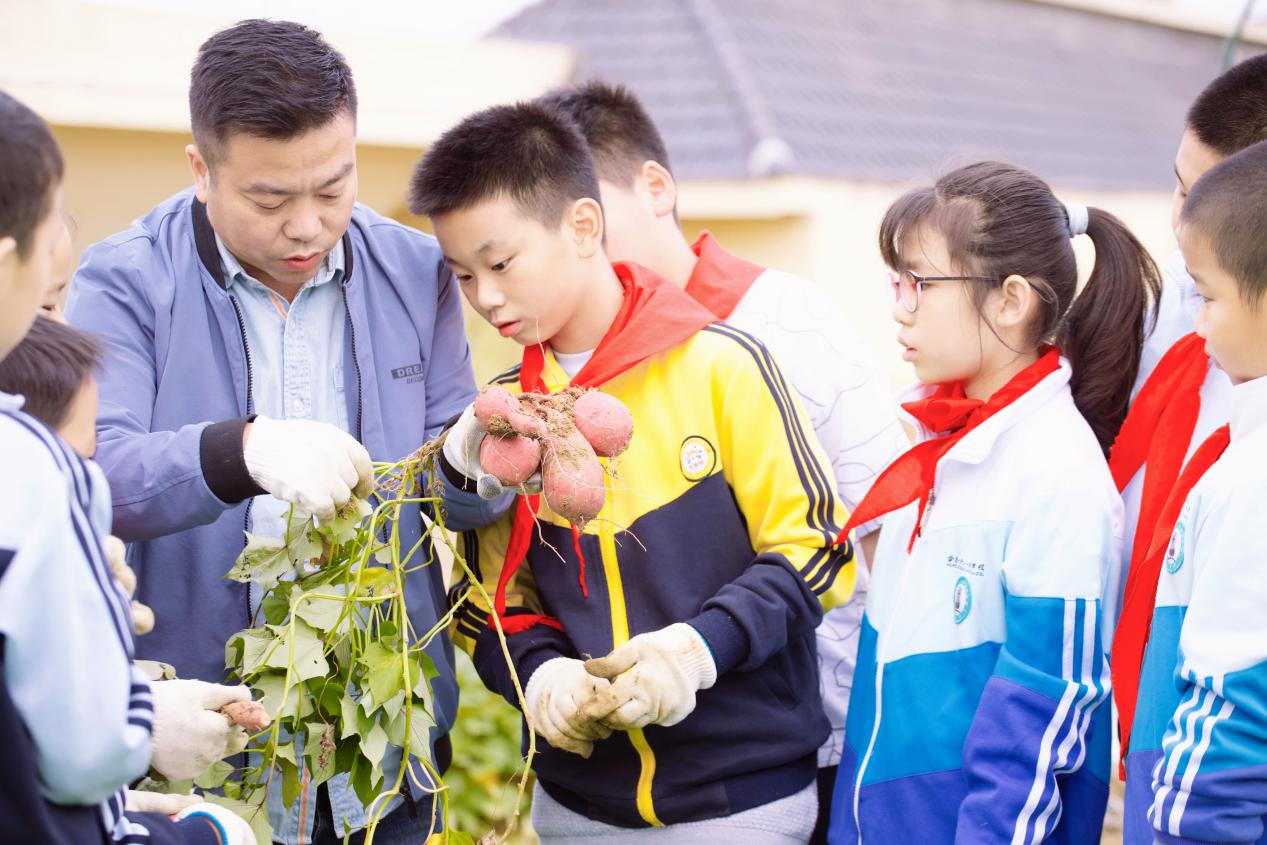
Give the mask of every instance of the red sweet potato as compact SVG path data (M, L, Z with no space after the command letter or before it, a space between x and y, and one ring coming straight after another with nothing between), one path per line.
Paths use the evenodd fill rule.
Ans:
M573 410L575 426L593 448L597 456L610 458L618 456L627 449L633 433L633 421L629 410L619 399L596 390L588 390L576 399Z
M547 443L542 463L543 492L550 508L574 525L583 526L598 515L603 506L606 494L602 466L590 445L580 433L574 429L561 436L556 436Z
M524 412L518 398L499 385L489 385L481 390L474 403L474 412L482 428L488 433L501 436L516 434L544 440L548 433L542 420Z
M479 458L482 468L497 479L503 486L518 487L526 482L529 478L540 467L542 450L540 441L517 435L505 436L489 435L481 442Z

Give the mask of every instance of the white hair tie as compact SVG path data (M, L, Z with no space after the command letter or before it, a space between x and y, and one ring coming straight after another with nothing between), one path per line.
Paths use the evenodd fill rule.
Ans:
M1064 206L1068 221L1070 238L1086 233L1089 222L1089 211L1087 205L1065 202Z

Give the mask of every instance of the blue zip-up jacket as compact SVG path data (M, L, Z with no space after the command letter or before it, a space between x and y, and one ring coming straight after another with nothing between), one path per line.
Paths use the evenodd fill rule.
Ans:
M264 492L249 478L242 455L242 430L253 411L251 358L239 306L226 286L207 211L189 189L161 203L125 231L89 248L75 277L68 309L69 321L101 339L107 356L99 374L98 459L111 484L115 532L129 544L129 562L138 575L138 599L155 610L156 629L139 642L139 656L172 663L179 676L217 682L225 678L224 647L229 636L251 623L247 585L223 579L243 546L249 498ZM458 293L434 239L357 205L344 238L346 269L342 287L348 322L344 340L344 380L352 433L376 460L398 460L440 432L476 395ZM416 569L406 580L406 598L415 631L429 631L444 610L446 600L438 566ZM450 642L439 637L428 650L440 674L433 680L437 741L447 733L456 712L457 696ZM493 520L508 507L509 497L490 503L445 482L449 527L465 530ZM411 548L422 532L417 506L405 509L400 534L402 548Z
M1121 503L1096 440L1071 399L1068 363L964 436L938 463L933 491L912 550L906 549L916 525L916 503L886 516L873 570L845 733L846 745L835 784L829 838L833 844L904 845L908 843L1083 843L1098 842L1108 793L1109 765L1109 677L1100 628L1100 597L1121 553Z
M1231 388L1231 441L1223 455L1191 489L1171 538L1160 576L1141 677L1127 763L1124 841L1129 845L1167 843L1267 843L1267 626L1263 612L1267 602L1267 537L1262 528L1263 501L1267 494L1267 378L1260 378Z

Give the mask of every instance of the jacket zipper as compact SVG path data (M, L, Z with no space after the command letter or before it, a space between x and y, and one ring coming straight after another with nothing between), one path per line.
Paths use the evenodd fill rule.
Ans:
M357 353L355 328L347 297L347 280L341 284L341 289L350 338L350 344L357 381L357 411L354 435L358 442L363 442L363 389L362 374Z
M246 413L249 417L253 411L253 378L252 359L243 315L238 300L231 294L229 298L234 309L239 329L245 357L247 382L246 393ZM244 534L243 549L246 545L245 534L249 531L251 514L254 498L249 498L244 511L243 528ZM249 626L254 623L251 607L251 589L249 584L246 599L246 617Z
M852 810L855 824L858 834L858 845L863 844L863 834L859 810L860 794L866 769L873 754L881 723L883 701L884 651L900 601L894 601L882 631L877 631L875 679L875 697L873 725L867 748L858 766L852 798ZM929 490L929 499L916 531L917 541L908 554L907 566L902 576L897 595L899 599L904 592L905 585L911 571L911 562L915 557L919 546L918 539L922 537L936 499L935 488Z

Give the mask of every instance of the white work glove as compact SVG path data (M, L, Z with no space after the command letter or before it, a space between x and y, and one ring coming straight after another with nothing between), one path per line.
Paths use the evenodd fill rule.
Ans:
M479 459L480 447L487 434L476 418L473 404L466 408L456 422L449 430L442 448L443 455L450 465L469 480L476 482L478 495L485 500L495 499L504 492L504 487L495 477L484 471ZM523 486L528 495L540 494L542 487L541 474L539 470L530 476Z
M246 730L217 710L232 702L252 700L248 687L217 685L195 680L170 680L150 683L154 712L151 766L170 781L184 781L198 776L217 761L242 751L250 740Z
M123 542L115 536L109 534L103 544L104 552L113 577L116 582L130 599L134 594L136 586L136 576L126 562L126 551ZM130 606L133 629L136 634L146 634L153 630L154 618L152 610L139 602L132 600Z
M618 705L616 710L605 716L599 716L592 709L584 714L601 719L603 724L616 730L631 730L653 724L672 726L686 718L695 708L697 691L709 688L717 681L716 665L709 646L696 629L685 623L675 623L660 630L636 636L604 657L587 660L584 667L591 675L611 680L611 693L615 695Z
M159 813L173 817L188 807L204 802L200 795L188 794L172 794L147 791L127 790L125 798L125 810L129 813Z
M244 458L248 472L259 485L276 498L295 504L319 517L328 518L355 493L364 499L373 491L373 472L371 459L365 447L348 434L332 425L308 420L276 420L260 416L251 423L244 449Z
M532 675L524 693L529 726L552 746L587 758L592 754L594 740L605 739L613 732L597 720L612 711L619 702L612 698L610 683L587 672L582 661L572 658L558 657L541 664ZM597 715L582 715L583 710L588 713Z
M216 827L223 845L257 845L257 841L249 824L234 812L218 805L204 802L195 804L183 810L177 815L176 820L181 821L192 817L205 819Z

